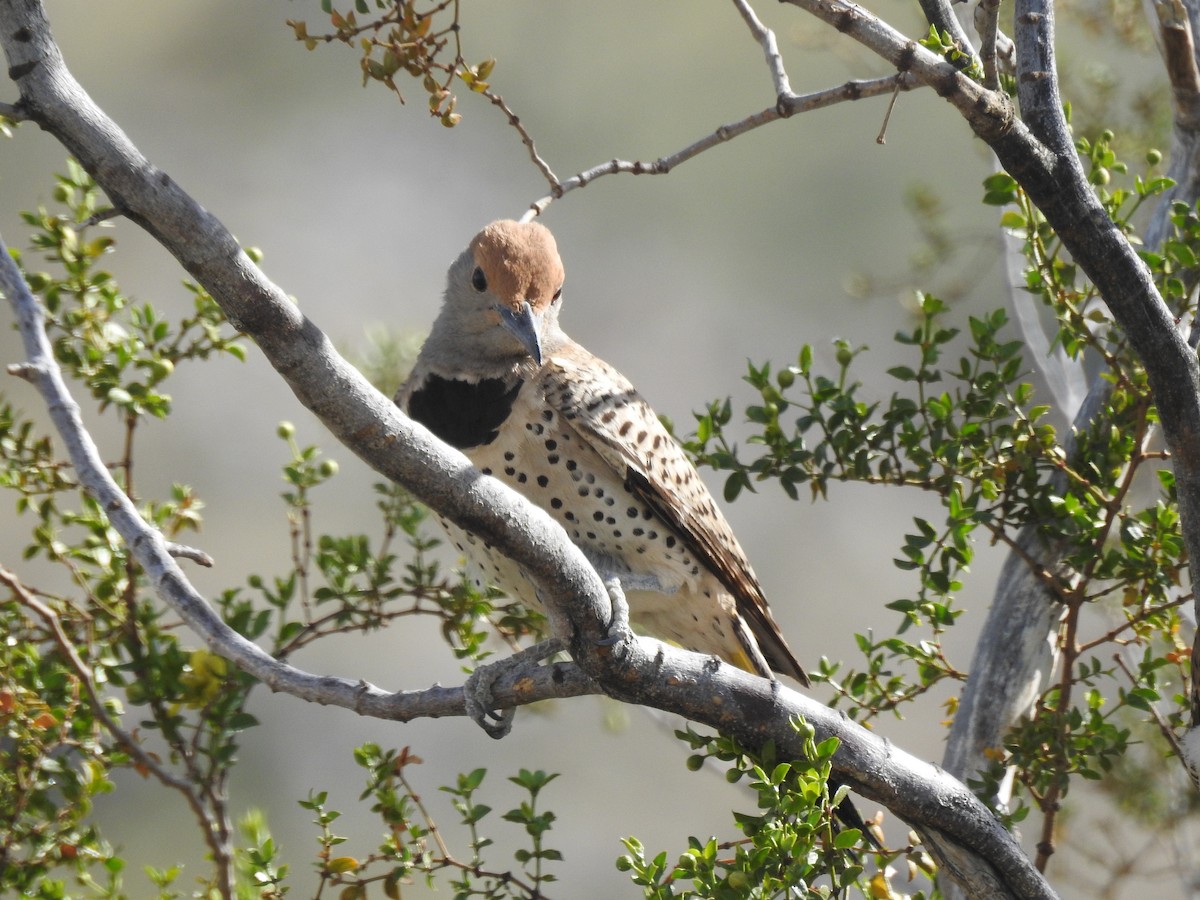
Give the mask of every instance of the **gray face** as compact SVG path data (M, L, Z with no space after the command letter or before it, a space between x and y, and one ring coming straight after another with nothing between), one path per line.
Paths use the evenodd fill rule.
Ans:
M539 366L547 353L563 339L557 323L564 272L551 234L537 223L495 222L479 233L450 267L443 305L421 355L425 361L446 373L463 371L490 377L515 367Z

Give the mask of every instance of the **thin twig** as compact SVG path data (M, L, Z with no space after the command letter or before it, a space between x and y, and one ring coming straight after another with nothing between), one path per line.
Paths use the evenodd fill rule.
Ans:
M900 86L898 81L889 101L880 130L876 138L876 143L882 145L886 143L886 132L890 119L892 113L895 107L900 91Z
M1164 738L1172 748L1178 759L1183 760L1187 758L1180 742L1174 731L1165 719L1156 704L1150 702L1147 706L1161 733ZM1138 680L1122 657L1120 653L1114 653L1113 658L1116 664L1129 679L1132 685L1137 686ZM1185 766L1185 770L1191 775L1191 769Z
M537 151L533 137L515 113L506 103L500 95L493 93L489 89L481 92L490 102L501 110L508 118L509 125L517 131L528 151L532 161L550 185L552 191L560 187L560 181L548 164Z
M984 73L983 83L986 88L997 91L1000 87L997 60L997 44L999 39L998 20L1001 0L979 0L975 10L975 25L980 37L980 56Z
M115 205L95 213L78 226L81 229L94 226L104 222L124 215L124 210Z
M781 97L793 95L774 32L761 22L747 0L733 0L733 2L755 38L761 45L777 96Z
M408 796L413 802L424 821L426 828L433 837L443 858L449 859L452 855L445 842L437 825L423 802L422 798L415 790L404 774L402 766L397 766L395 773L397 779L404 788Z
M167 541L164 546L168 554L177 559L187 559L207 568L212 568L215 564L213 558L206 552L180 543Z
M572 190L586 186L599 177L616 174L653 175L666 174L681 164L716 146L757 128L794 115L834 105L841 102L859 100L899 90L909 90L922 86L909 74L901 73L872 79L849 81L839 86L803 95L789 94L780 97L776 105L719 128L697 141L673 153L650 162L613 159L586 170L562 182L557 191L534 202L524 217L525 221L542 214L550 204Z
M154 774L165 785L185 793L192 800L190 783L169 773L127 732L112 718L97 691L92 671L79 655L77 650L64 630L58 615L30 591L12 571L0 564L0 582L9 588L20 604L38 616L47 627L56 644L84 687L96 717L138 764Z
M1194 600L1193 592L1188 592L1172 600L1157 606L1145 606L1136 614L1131 616L1107 632L1092 640L1080 644L1080 653L1082 654L1108 644L1125 643L1121 637L1124 632L1135 628L1151 616L1172 609L1179 608ZM1088 602L1093 601L1094 597L1087 597Z

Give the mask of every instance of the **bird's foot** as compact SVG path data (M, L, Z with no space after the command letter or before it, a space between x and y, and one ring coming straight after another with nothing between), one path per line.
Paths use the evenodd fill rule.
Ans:
M562 641L552 638L521 650L504 659L478 666L464 684L464 701L468 716L492 738L501 739L511 731L515 710L511 708L498 710L494 708L492 688L498 679L527 666L533 666L563 649Z
M612 616L605 629L605 637L596 642L600 646L612 646L620 642L630 631L629 611L624 592L626 585L621 577L615 576L609 576L604 582L610 599Z

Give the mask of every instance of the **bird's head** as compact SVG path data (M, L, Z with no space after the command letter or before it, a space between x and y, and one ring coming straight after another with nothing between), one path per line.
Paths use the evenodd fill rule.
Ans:
M430 338L447 351L485 367L527 364L528 360L539 366L561 336L557 321L565 272L552 233L540 224L504 220L491 223L477 234L449 270L445 302Z

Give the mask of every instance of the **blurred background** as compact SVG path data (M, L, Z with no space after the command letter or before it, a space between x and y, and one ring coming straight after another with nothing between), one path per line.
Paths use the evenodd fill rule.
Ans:
M890 338L909 325L916 283L955 303L954 324L1007 302L995 209L978 203L991 158L952 109L927 91L900 95L881 145L886 98L848 103L771 125L702 155L667 176L606 177L552 205L542 220L555 232L568 272L563 324L571 335L624 372L682 434L709 400L732 394L736 410L753 399L741 379L748 360L786 365L810 342L821 367L832 371L834 338L871 346L857 368L876 394L891 393L885 369L909 358ZM337 45L306 52L284 20L307 19L312 34L325 30L317 1L49 0L48 11L63 53L79 81L143 151L264 258L263 268L343 349L361 350L375 325L423 333L437 311L446 266L480 227L495 218L516 217L548 190L516 134L485 100L460 91L461 125L448 130L427 116L420 85L405 85L408 106L377 85L361 88L356 51ZM480 765L490 770L480 799L502 812L521 798L504 779L522 766L564 773L542 796L560 814L549 841L565 853L556 897L636 896L613 862L627 833L674 856L690 835L731 837L728 810L749 808L752 798L715 771L691 776L669 723L594 697L519 713L513 735L496 743L463 719L387 724L262 691L250 707L263 725L246 733L232 791L239 809L262 808L304 895L317 832L295 801L326 789L349 855L366 856L379 840L370 814L355 809L364 781L350 754L363 741L410 748L426 762L412 773L438 821L451 827L455 813L437 787ZM542 155L562 178L612 158L652 160L775 102L762 54L732 4L720 0L563 4L524 0L478 0L462 4L463 41L468 60L498 59L491 82L532 132ZM339 535L377 529L371 472L328 436L251 347L249 359L181 368L170 383L177 412L144 428L138 478L143 499L167 495L173 481L193 485L207 505L200 545L217 567L189 572L208 595L288 568L288 535L279 470L288 453L274 432L283 419L341 463L341 474L316 494L318 528ZM893 631L898 618L883 605L915 591L915 579L890 565L914 515L937 515L928 497L842 486L821 504L793 503L775 489L745 496L725 510L760 575L782 629L802 660L855 659L854 633ZM295 660L305 667L399 689L461 682L461 671L431 625L415 622L376 635L327 641ZM183 803L131 775L96 813L134 862L202 869L202 847ZM795 8L764 3L758 13L778 32L794 91L805 92L886 73L881 65ZM63 149L30 124L0 146L0 229L10 246L26 246L18 211L50 203L54 172L63 170ZM118 221L118 254L107 263L127 292L178 317L191 307L176 262L128 222ZM1157 64L1124 41L1068 29L1060 61L1127 99L1159 77ZM1002 557L981 547L948 650L965 669ZM878 723L892 741L924 759L941 759L945 692L926 698L919 718ZM1069 848L1054 858L1064 896L1093 896L1084 867ZM0 557L14 565L28 531L9 508L0 514ZM887 1L875 10L914 37L922 32L916 5ZM103 450L118 455L116 419L85 410ZM1137 881L1169 898L1182 888L1170 869ZM3 391L29 410L40 406L28 385L10 380ZM493 866L508 866L504 837L519 826L497 824ZM0 355L7 364L21 357L14 333L1 331ZM946 237L960 249L945 265L932 266ZM150 892L134 866L128 876L131 897Z

